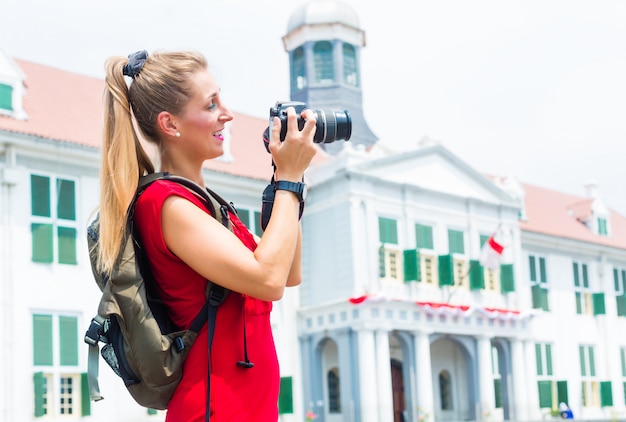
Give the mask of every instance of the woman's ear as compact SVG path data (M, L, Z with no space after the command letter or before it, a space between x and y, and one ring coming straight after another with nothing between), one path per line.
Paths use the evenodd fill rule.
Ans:
M177 128L176 117L170 113L166 111L161 111L157 117L157 124L159 129L164 135L172 137L179 137L180 133Z

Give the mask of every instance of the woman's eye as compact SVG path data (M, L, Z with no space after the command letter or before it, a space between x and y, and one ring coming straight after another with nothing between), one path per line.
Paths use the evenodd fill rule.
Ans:
M208 107L209 110L214 110L217 106L217 104L215 103L211 103Z

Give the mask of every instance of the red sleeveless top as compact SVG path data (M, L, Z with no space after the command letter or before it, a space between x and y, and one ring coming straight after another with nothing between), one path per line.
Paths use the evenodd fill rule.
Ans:
M218 308L214 338L211 353L211 422L266 421L278 420L279 367L270 322L271 302L262 301L231 291L223 304ZM202 200L182 186L174 182L156 181L145 190L137 201L135 209L135 222L148 257L163 300L168 307L171 320L181 328L188 328L204 304L207 281L167 249L161 230L161 210L165 199L172 195L183 197L206 211ZM183 377L168 406L166 422L201 422L205 420L208 365L207 340L207 324L201 330L184 363ZM253 252L257 245L252 235L236 216L231 214L235 235ZM237 366L236 362L244 360L244 321L246 325L246 337L248 356L254 367L248 369Z

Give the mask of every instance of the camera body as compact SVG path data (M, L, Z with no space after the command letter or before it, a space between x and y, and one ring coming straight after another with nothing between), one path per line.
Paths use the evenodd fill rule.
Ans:
M312 110L315 115L316 121L316 130L314 138L314 143L331 143L342 139L346 141L350 139L352 131L352 120L348 110L339 111L328 109L320 109L318 110ZM270 110L269 121L271 129L274 117L278 117L281 122L281 127L280 140L284 141L287 129L287 108L294 107L297 116L298 127L300 131L304 127L305 119L300 116L301 112L307 108L305 102L292 101L288 102L277 102Z

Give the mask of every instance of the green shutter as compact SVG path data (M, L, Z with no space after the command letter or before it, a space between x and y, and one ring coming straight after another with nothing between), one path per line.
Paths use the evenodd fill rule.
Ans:
M502 394L501 379L494 379L494 386L495 404L495 408L502 408L503 403L502 402Z
M477 260L469 260L469 280L470 290L477 290L484 289L484 270L479 261Z
M594 315L604 315L606 314L605 303L604 293L595 293L592 295L593 301Z
M582 270L583 282L583 286L584 288L588 288L589 287L588 272L588 268L587 264L582 264Z
M383 244L379 248L378 252L379 258L379 277L383 279L386 275L385 254L385 249Z
M582 314L582 303L584 299L583 296L583 294L579 292L575 292L576 314Z
M448 230L449 253L455 253L464 254L464 234L462 231L452 230Z
M536 309L541 309L545 311L549 311L549 306L548 289L541 288L541 285L532 285L531 289L533 308Z
M158 414L158 411L157 410L152 408L148 408L147 411L147 413L149 416L153 416Z
M618 316L626 316L626 294L619 296L616 297L617 313Z
M48 177L35 175L31 175L31 212L33 216L51 217L50 199L50 182Z
M249 210L243 209L238 209L237 211L237 215L241 222L249 229L251 229L250 220L250 214Z
M550 344L546 344L545 346L546 360L546 371L548 376L554 375L553 374L552 365L551 346Z
M280 382L280 388L278 408L279 408L279 414L293 414L293 396L292 377L281 377Z
M263 233L262 225L261 223L262 219L261 212L259 211L255 211L254 214L254 219L255 227L254 232L258 237L262 237Z
M608 407L613 406L612 386L611 381L604 381L600 383L600 389L601 407Z
M31 223L32 243L32 261L42 263L53 263L53 228L51 224L43 224Z
M568 394L567 381L563 380L564 381L557 381L557 399L558 403L569 403Z
M574 286L579 287L580 287L580 281L579 274L578 263L576 262L573 263L574 282Z
M620 285L619 280L620 282L619 275L619 270L616 268L614 268L613 271L614 284L614 288L615 292L619 292L620 290Z
M62 227L58 227L58 252L59 256L58 259L59 263L64 264L77 264L76 247L76 229L72 228Z
M500 267L500 275L501 293L509 293L515 291L514 268L513 264L502 264Z
M394 244L398 244L397 227L397 221L394 219L379 217L379 230L380 242L385 243Z
M540 408L552 408L553 403L552 402L552 381L538 381L539 401Z
M53 349L52 326L52 316L48 315L40 315L34 314L33 319L33 365L48 366L53 365Z
M587 370L585 362L585 347L583 346L579 346L579 356L580 364L581 376L583 376L583 377L587 375Z
M443 255L438 257L439 286L450 286L454 285L454 279L453 260L452 255Z
M38 372L33 375L34 391L34 411L35 417L43 417L46 413L46 379L43 372Z
M536 261L535 257L531 255L530 257L529 255L529 265L530 281L535 282L537 281L536 270Z
M417 281L420 279L419 274L419 255L418 251L414 249L413 249L403 251L404 259L403 258L404 266L404 282L413 281Z
M622 348L620 349L621 367L622 373L622 377L626 377L626 348Z
M416 244L417 248L434 249L433 235L431 226L422 225L420 224L415 224L416 240Z
M91 405L89 388L88 381L88 373L81 373L81 416L87 416L91 415Z
M589 375L592 376L596 376L595 366L595 362L594 349L592 346L588 346L588 350L589 366L590 371Z
M73 366L78 365L78 322L76 317L59 316L59 323L60 345L60 365L65 366Z
M13 109L12 103L12 99L13 87L10 85L0 83L0 109L12 111Z
M543 376L542 349L542 345L540 344L535 344L536 363L536 367L537 375L541 376L542 374Z
M75 185L74 181L61 179L57 179L57 217L61 219L76 221L75 189Z

